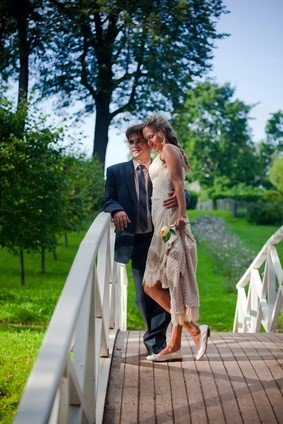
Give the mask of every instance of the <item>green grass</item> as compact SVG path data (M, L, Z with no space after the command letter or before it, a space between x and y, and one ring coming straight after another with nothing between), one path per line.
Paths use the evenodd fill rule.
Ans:
M60 241L57 251L59 260L54 261L51 254L47 254L46 267L46 274L40 274L40 256L36 254L25 255L26 285L21 287L19 280L18 259L4 250L0 250L0 284L1 288L0 301L0 418L1 424L7 424L12 422L20 398L26 381L35 359L45 331L65 281L83 234L71 233L69 237L69 247L63 247L63 240Z
M207 253L207 248L202 244L198 244L198 259L197 280L199 285L200 299L200 316L199 323L205 323L209 324L213 331L232 331L236 299L236 292L225 292L225 277L220 274L216 270L213 258Z
M145 329L145 325L143 320L135 304L135 292L133 278L132 276L130 263L128 263L127 266L128 285L127 300L127 328L130 330L140 330Z
M44 334L43 330L39 330L24 328L11 328L2 328L0 332L0 343L1 347L0 354L0 423L7 424L12 422L20 398L27 378L32 367Z
M65 248L61 239L57 250L58 260L54 261L51 254L47 254L46 274L40 273L40 258L39 254L25 254L26 285L21 287L19 281L18 258L11 255L5 250L0 250L0 267L1 271L0 280L1 289L0 300L0 322L6 324L21 324L35 326L46 326L51 316L59 295L61 291L72 262L80 242L83 235L78 235L72 232L69 236L69 247Z

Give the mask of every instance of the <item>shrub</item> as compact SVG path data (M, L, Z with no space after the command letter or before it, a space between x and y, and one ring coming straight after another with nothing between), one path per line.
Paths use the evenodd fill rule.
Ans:
M225 186L217 186L212 189L210 194L213 201L215 201L218 199L222 199L226 198L243 201L256 201L261 199L265 192L265 191L262 187L249 186L242 183L237 184L231 187Z
M262 199L263 195L264 192L249 192L235 193L231 191L220 192L222 193L213 194L212 196L212 200L223 199L227 199L225 198L232 199L242 201L257 201Z
M259 201L254 203L248 207L247 214L247 221L251 223L258 224L271 225L282 224L283 218L283 206L282 202L273 202Z
M262 199L262 200L274 202L283 202L283 194L276 190L268 190L263 194Z
M281 155L275 158L271 167L269 171L269 178L271 183L276 187L279 192L283 194L283 156Z
M198 193L193 191L189 191L191 198L190 196L190 201L188 207L188 209L195 209L197 205L198 199Z

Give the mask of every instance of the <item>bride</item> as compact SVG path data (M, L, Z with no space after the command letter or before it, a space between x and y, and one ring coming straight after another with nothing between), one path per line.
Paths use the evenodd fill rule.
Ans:
M198 318L199 302L199 297L196 279L196 244L186 214L186 207L183 182L190 167L187 156L178 143L177 137L167 119L160 115L153 115L146 122L143 129L143 135L149 146L159 153L150 166L149 173L153 185L152 204L152 217L154 228L154 232L148 254L143 283L145 292L170 313L173 326L170 339L166 346L160 353L147 356L148 360L160 362L173 360L182 361L181 340L183 325L188 330L198 348L195 360L201 359L206 352L207 346L207 340L210 334L210 328L206 325L197 326L196 322ZM177 193L178 209L174 211L163 208L163 200L167 193L173 190ZM166 243L161 237L165 234Z

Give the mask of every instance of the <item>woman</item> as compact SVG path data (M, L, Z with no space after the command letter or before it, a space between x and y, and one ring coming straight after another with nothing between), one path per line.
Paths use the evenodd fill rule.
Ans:
M189 225L186 214L185 200L183 183L186 173L190 168L186 154L179 145L177 137L167 119L159 115L154 115L146 121L143 130L143 135L149 146L159 153L150 166L149 173L153 185L152 204L152 217L154 228L154 233L148 253L147 262L143 283L145 292L170 313L173 326L170 339L167 345L159 354L149 355L147 359L160 362L174 360L182 361L181 342L182 331L183 325L188 330L195 343L199 348L195 358L197 360L201 359L206 351L210 330L207 325L199 326L195 323L198 319L199 299L195 274L196 270L196 244ZM163 200L167 193L173 190L175 191L179 207L174 211L163 208ZM165 230L161 227L167 227L169 231L167 238L171 235L169 240L165 243L160 232Z

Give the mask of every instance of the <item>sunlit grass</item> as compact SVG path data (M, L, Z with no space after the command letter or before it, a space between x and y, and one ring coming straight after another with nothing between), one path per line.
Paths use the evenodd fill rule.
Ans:
M65 281L83 234L71 233L69 237L69 247L64 247L61 239L57 250L58 260L54 261L51 254L47 254L46 269L46 274L40 274L40 254L25 255L26 285L20 286L18 266L18 259L5 250L0 250L0 284L1 288L0 299L0 415L0 423L5 424L11 423L27 379L36 357L47 326Z
M11 424L24 387L27 378L32 367L42 340L44 335L44 331L27 328L18 328L9 327L5 328L1 328L0 335L0 343L1 347L0 352L0 422L3 424Z
M1 288L0 299L0 322L3 324L17 324L41 326L45 327L49 321L65 281L83 234L79 235L72 233L69 236L69 248L64 247L63 240L60 240L57 251L58 259L54 260L52 254L47 254L46 263L46 274L40 272L40 254L25 254L26 286L20 286L18 266L18 258L12 255L4 249L0 250L0 284Z

